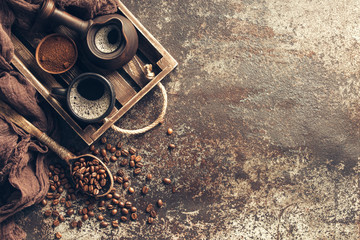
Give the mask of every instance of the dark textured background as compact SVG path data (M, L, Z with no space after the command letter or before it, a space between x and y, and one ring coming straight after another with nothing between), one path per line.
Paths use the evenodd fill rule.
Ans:
M166 203L153 226L144 224L144 214L137 223L124 224L117 230L99 228L98 222L91 220L85 223L81 230L71 230L66 222L53 230L50 221L40 216L43 210L37 205L17 215L17 221L28 232L28 239L52 239L56 231L62 232L64 239L312 239L359 239L358 223L359 197L358 193L360 138L359 24L360 8L357 1L299 1L197 0L174 0L170 1L150 0L124 0L123 2L179 63L178 68L163 80L169 96L169 105L165 123L148 133L135 137L125 137L110 130L105 134L113 145L119 140L138 149L144 160L146 170L158 178L150 184L150 192L147 197L131 196L140 207L161 197ZM138 128L155 119L160 110L159 90L153 90L116 124L123 128ZM166 176L171 177L178 192L172 193L171 188L161 184L159 179ZM84 145L78 138L63 139L63 144L83 149ZM143 180L132 182L137 191L142 184ZM166 136L167 127L174 128L174 135ZM176 149L169 151L166 146L170 143L176 144Z

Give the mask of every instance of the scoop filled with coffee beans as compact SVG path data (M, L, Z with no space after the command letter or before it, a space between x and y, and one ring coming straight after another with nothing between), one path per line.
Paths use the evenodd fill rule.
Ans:
M70 166L70 173L76 189L83 191L83 192L92 196L101 197L107 195L113 187L114 183L112 174L105 164L98 158L90 154L85 154L78 157L59 144L52 139L19 114L4 102L0 101L0 105L1 113L9 120L35 137L41 142L46 145Z

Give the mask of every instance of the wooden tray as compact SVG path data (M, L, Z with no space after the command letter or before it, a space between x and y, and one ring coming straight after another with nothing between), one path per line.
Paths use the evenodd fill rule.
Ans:
M98 69L81 56L71 71L58 75L52 75L45 72L36 64L34 55L35 49L40 38L48 34L40 32L32 35L27 34L14 30L12 38L15 48L15 56L12 63L15 68L26 77L26 78L82 139L89 145L95 141L113 124L117 121L146 94L177 66L177 62L166 50L149 32L120 1L118 1L119 13L128 18L133 24L137 30L139 38L139 48L134 58L126 65L116 71L107 71L102 69ZM84 72L97 72L103 75L111 81L114 86L116 94L116 103L114 109L107 118L106 123L86 124L77 121L68 113L64 102L50 95L51 88L56 87L66 86L77 76ZM150 82L145 76L143 66L148 63L152 64L155 76ZM76 37L73 32L65 27L61 26L52 31L64 33L76 40Z

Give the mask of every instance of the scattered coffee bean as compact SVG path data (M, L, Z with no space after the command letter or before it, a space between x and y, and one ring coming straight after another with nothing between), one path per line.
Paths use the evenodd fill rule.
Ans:
M168 148L169 146L169 149L174 149L176 147L175 144L169 144Z
M135 176L136 175L139 175L141 172L141 168L135 168L133 172Z
M120 199L121 196L119 195L121 194L115 193L114 192L113 197L116 199Z
M135 168L135 161L130 161L129 164L129 166L133 168L134 166Z
M106 157L107 156L107 152L106 149L101 149L100 152L101 156Z
M114 205L110 204L108 204L107 207L108 210L110 210L114 209Z
M67 216L70 216L74 214L74 210L71 208L69 208L66 213Z
M59 212L57 210L53 210L52 213L53 218L54 217L58 217L59 216Z
M43 206L46 206L47 204L47 200L45 199L44 198L41 202L42 207Z
M123 215L127 215L129 212L130 211L126 208L122 208L121 211L121 212Z
M59 215L58 219L59 219L60 222L64 222L65 220L64 216L63 215Z
M96 218L100 221L104 220L104 219L103 215L100 215Z
M77 223L77 228L81 228L83 223L82 222L80 219Z
M130 211L134 213L135 212L137 211L137 208L134 206L133 205L130 209Z
M112 227L114 228L118 228L119 226L118 220L113 220L112 223Z
M103 221L100 223L100 227L104 228L108 226L108 223L104 221Z
M128 190L129 194L133 194L135 191L136 190L132 187L128 187L130 188Z
M74 220L70 223L70 227L75 228L77 227L78 222Z
M135 219L136 221L138 217L136 213L132 213L131 215L131 219L135 221Z
M118 157L122 156L121 155L121 151L120 150L116 150L115 152L115 156Z
M132 207L132 203L130 201L126 201L125 203L125 207L129 209Z
M56 227L59 226L60 223L58 219L56 219L54 220L52 225L54 226L52 227Z
M89 149L92 153L95 149L95 146L93 145L92 144L89 148Z
M118 205L119 204L119 200L118 200L114 198L111 200L111 201L113 205Z
M129 156L129 152L126 150L121 150L122 157L123 156L128 157Z
M109 193L109 194L106 195L107 200L108 199L112 199L113 197L113 195Z
M129 182L124 182L123 185L123 189L127 189L129 185Z
M127 159L123 159L120 164L120 165L124 167L128 165L129 161Z
M148 206L146 208L146 212L149 213L153 210L153 205L152 204L148 204Z
M93 156L94 154L95 156L100 154L100 151L97 149L96 148L93 152Z
M112 215L116 215L118 211L117 209L113 209L111 212Z
M106 150L110 150L112 147L110 143L106 144Z
M94 211L89 211L88 214L89 217L94 217L95 215Z
M142 194L146 195L148 193L149 189L149 187L145 186L142 188Z
M82 217L83 222L84 221L88 220L89 216L86 214L85 213Z
M160 198L157 202L158 207L162 207L163 206L163 202Z
M57 239L61 239L62 237L61 233L57 232L55 234L55 238Z
M50 210L46 210L44 213L45 218L46 217L50 217L52 213L52 211Z
M142 168L143 167L143 163L139 162L136 163L136 168Z
M113 154L110 158L110 161L115 162L117 161L117 157L114 155Z
M164 178L163 181L163 183L167 184L171 184L171 179L169 178Z
M53 206L55 206L59 204L59 199L54 199L52 203Z
M127 217L125 216L121 216L120 219L122 222L126 222L127 221Z
M116 148L115 147L111 147L109 151L112 153L115 153L116 152Z
M168 128L167 133L169 135L171 135L173 133L173 129L172 128Z
M132 155L136 154L136 149L132 147L129 148L129 153Z
M117 182L121 184L124 182L122 177L117 177L116 179L116 183Z
M120 208L124 208L125 207L125 203L121 201L118 203L118 205Z
M154 218L150 217L148 217L147 222L148 224L152 224L154 222Z
M138 163L142 160L142 157L141 156L137 156L135 159L135 162Z
M128 182L129 180L129 176L123 176L123 180L124 182Z
M65 204L66 202L66 198L64 197L63 196L60 200L61 205L62 204Z
M151 181L152 177L152 174L150 173L146 175L146 180Z
M121 149L123 145L123 143L122 142L118 142L116 146L118 149Z
M101 139L101 143L105 144L107 142L107 138L106 137L102 137Z

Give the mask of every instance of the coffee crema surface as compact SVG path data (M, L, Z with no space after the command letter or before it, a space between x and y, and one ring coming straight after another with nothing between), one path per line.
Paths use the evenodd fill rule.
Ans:
M78 117L86 119L95 119L100 117L106 112L109 107L111 103L111 97L110 93L106 88L102 89L103 94L102 95L99 99L94 100L90 100L84 97L83 94L79 93L78 87L80 82L76 82L70 91L70 104L73 111Z

